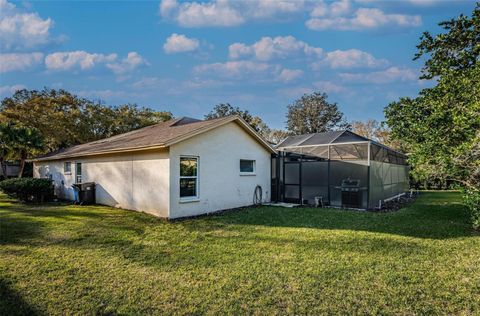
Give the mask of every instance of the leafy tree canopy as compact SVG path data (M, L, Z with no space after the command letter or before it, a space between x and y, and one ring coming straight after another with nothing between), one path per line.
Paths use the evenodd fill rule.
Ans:
M385 114L393 136L408 145L409 161L413 168L412 174L418 180L452 180L471 188L480 188L480 64L479 60L480 46L479 36L480 32L480 4L476 5L471 18L462 15L456 19L440 23L445 33L433 36L425 32L418 46L419 50L415 58L426 57L422 78L436 78L437 82L436 86L421 90L417 98L402 98L386 107Z
M346 129L351 126L345 121L343 113L338 108L337 103L329 103L327 100L328 96L324 93L315 92L309 95L306 94L292 104L288 106L287 119L287 128L290 133L297 135L311 133L318 133L330 131L336 129Z
M387 127L385 123L381 123L373 119L369 119L365 122L361 121L355 121L351 122L351 127L352 131L360 135L378 142L400 151L404 151L403 147L400 141L392 138L391 134L391 130Z
M134 104L128 104L114 107L108 106L79 97L64 90L45 89L41 91L31 90L18 90L13 96L3 99L0 106L0 122L13 123L18 126L33 128L39 131L45 142L44 151L49 151L112 136L170 119L173 115L169 112L158 112L148 108L138 106Z
M260 117L252 115L248 110L242 110L238 107L234 107L228 103L222 103L214 106L213 110L206 115L205 114L205 119L212 119L224 117L232 115L238 115L244 120L257 132L266 139L268 139L270 133L270 129L268 126Z

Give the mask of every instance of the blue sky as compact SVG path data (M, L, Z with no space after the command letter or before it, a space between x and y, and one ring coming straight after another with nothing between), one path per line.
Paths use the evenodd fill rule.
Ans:
M315 91L327 92L330 101L337 102L348 120L383 119L383 107L402 96L415 96L419 90L430 83L417 80L422 63L412 61L422 31L439 32L438 22L464 14L470 15L476 1L444 1L422 0L388 1L357 0L325 1L222 0L212 1L80 1L9 2L0 0L0 97L10 96L16 88L39 89L45 87L66 89L84 97L103 100L108 104L136 103L159 110L169 110L176 116L203 117L215 104L226 102L236 105L262 117L273 128L284 128L286 107L303 94Z

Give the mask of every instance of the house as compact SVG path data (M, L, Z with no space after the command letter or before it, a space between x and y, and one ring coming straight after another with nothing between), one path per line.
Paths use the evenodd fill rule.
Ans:
M371 209L379 207L387 200L397 197L409 189L409 167L406 162L407 156L382 144L349 131L339 131L291 136L287 138L276 147L278 154L272 158L272 184L271 195L273 201L306 204L313 204L318 203L335 207L362 209Z
M127 133L54 152L32 160L34 164L34 178L51 178L54 182L56 195L62 199L74 200L72 184L84 182L96 182L96 203L122 208L146 212L159 217L176 218L198 215L226 209L252 205L256 187L260 186L263 192L262 201L270 201L271 169L271 155L276 151L264 140L243 120L238 115L210 120L198 120L185 117L164 122Z

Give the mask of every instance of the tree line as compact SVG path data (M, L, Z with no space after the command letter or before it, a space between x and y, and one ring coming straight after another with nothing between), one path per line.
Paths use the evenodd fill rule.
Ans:
M118 106L112 106L80 97L63 89L58 90L46 88L40 91L23 89L17 91L11 96L3 99L0 106L0 163L4 174L6 174L6 162L10 160L20 160L20 176L22 175L26 159L45 153L109 137L168 120L173 118L172 113L167 111L157 111L147 107L141 107L135 104L126 104ZM289 135L324 132L339 129L348 129L352 128L363 135L371 132L369 123L356 122L348 123L336 103L329 102L326 93L315 92L303 96L288 106L286 117L286 130L272 129L259 117L228 103L217 104L204 118L211 119L232 115L239 115L270 143L277 144ZM380 128L375 120L375 132L372 137L376 137Z

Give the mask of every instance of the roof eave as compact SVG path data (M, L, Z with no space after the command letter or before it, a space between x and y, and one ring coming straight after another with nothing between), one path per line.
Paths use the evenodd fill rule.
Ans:
M30 159L26 160L29 162L50 161L68 159L73 158L86 157L110 154L114 154L128 152L132 152L150 150L167 148L166 144L159 144L157 145L152 145L140 147L134 147L124 148L112 150L101 151L89 153L83 153L67 155L61 156L63 155L57 155L49 157L43 157Z

